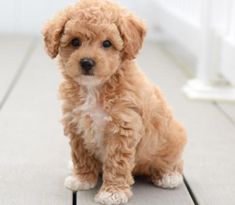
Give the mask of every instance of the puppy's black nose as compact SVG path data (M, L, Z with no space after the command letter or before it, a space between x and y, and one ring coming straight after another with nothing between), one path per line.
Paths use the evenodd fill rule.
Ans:
M83 70L87 72L91 70L95 65L95 61L89 58L84 58L80 60L80 65Z

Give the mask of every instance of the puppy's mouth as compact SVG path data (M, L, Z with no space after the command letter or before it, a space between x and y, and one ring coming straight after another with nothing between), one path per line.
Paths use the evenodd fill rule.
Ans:
M94 73L89 71L83 71L82 74L84 76L94 76Z
M101 82L102 81L93 74L91 73L89 74L83 74L79 77L76 79L77 83L81 84L79 85L88 86L98 86Z

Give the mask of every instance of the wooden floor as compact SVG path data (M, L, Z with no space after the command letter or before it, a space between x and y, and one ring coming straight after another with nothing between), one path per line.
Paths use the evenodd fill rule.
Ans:
M28 37L8 37L0 36L0 149L0 205L69 205L73 203L72 193L64 188L63 183L64 179L68 174L67 166L69 158L69 149L67 140L63 135L62 127L59 122L60 116L60 105L57 94L57 88L60 78L56 64L48 58L44 52L41 41ZM146 42L138 61L148 76L162 88L176 116L186 126L188 133L188 143L185 153L185 184L174 190L165 190L154 187L143 179L138 179L133 189L135 196L130 200L129 205L198 205L235 205L235 104L223 104L216 102L208 102L190 101L182 95L181 88L187 79L179 67L164 50L152 42ZM77 193L77 205L94 205L93 198L98 189L89 191Z

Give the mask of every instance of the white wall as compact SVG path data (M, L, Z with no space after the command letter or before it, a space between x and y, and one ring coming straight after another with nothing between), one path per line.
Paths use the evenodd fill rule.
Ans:
M40 32L43 23L58 10L62 8L66 5L75 2L75 0L43 0L39 1L29 0L1 0L0 15L0 32L3 33L15 33L13 32L19 33L36 34Z
M0 0L0 33L17 33L36 34L40 34L41 29L44 22L53 15L57 11L67 5L77 2L77 0L36 0L38 1L32 0ZM150 28L154 19L150 17L154 12L151 5L151 1L139 0L119 0L119 2L132 10L139 16L145 19Z

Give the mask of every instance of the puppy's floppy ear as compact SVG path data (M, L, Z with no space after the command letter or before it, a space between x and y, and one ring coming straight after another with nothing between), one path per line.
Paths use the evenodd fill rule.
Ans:
M55 17L48 21L44 28L42 33L43 33L45 45L47 52L51 58L55 58L58 54L59 45L60 43L60 39L62 35L66 22L71 18L72 12L72 7L67 7L67 8L58 13Z
M144 38L146 33L146 29L144 23L139 19L130 13L126 13L121 19L118 24L119 31L124 42L123 57L130 60L135 58L142 46Z

